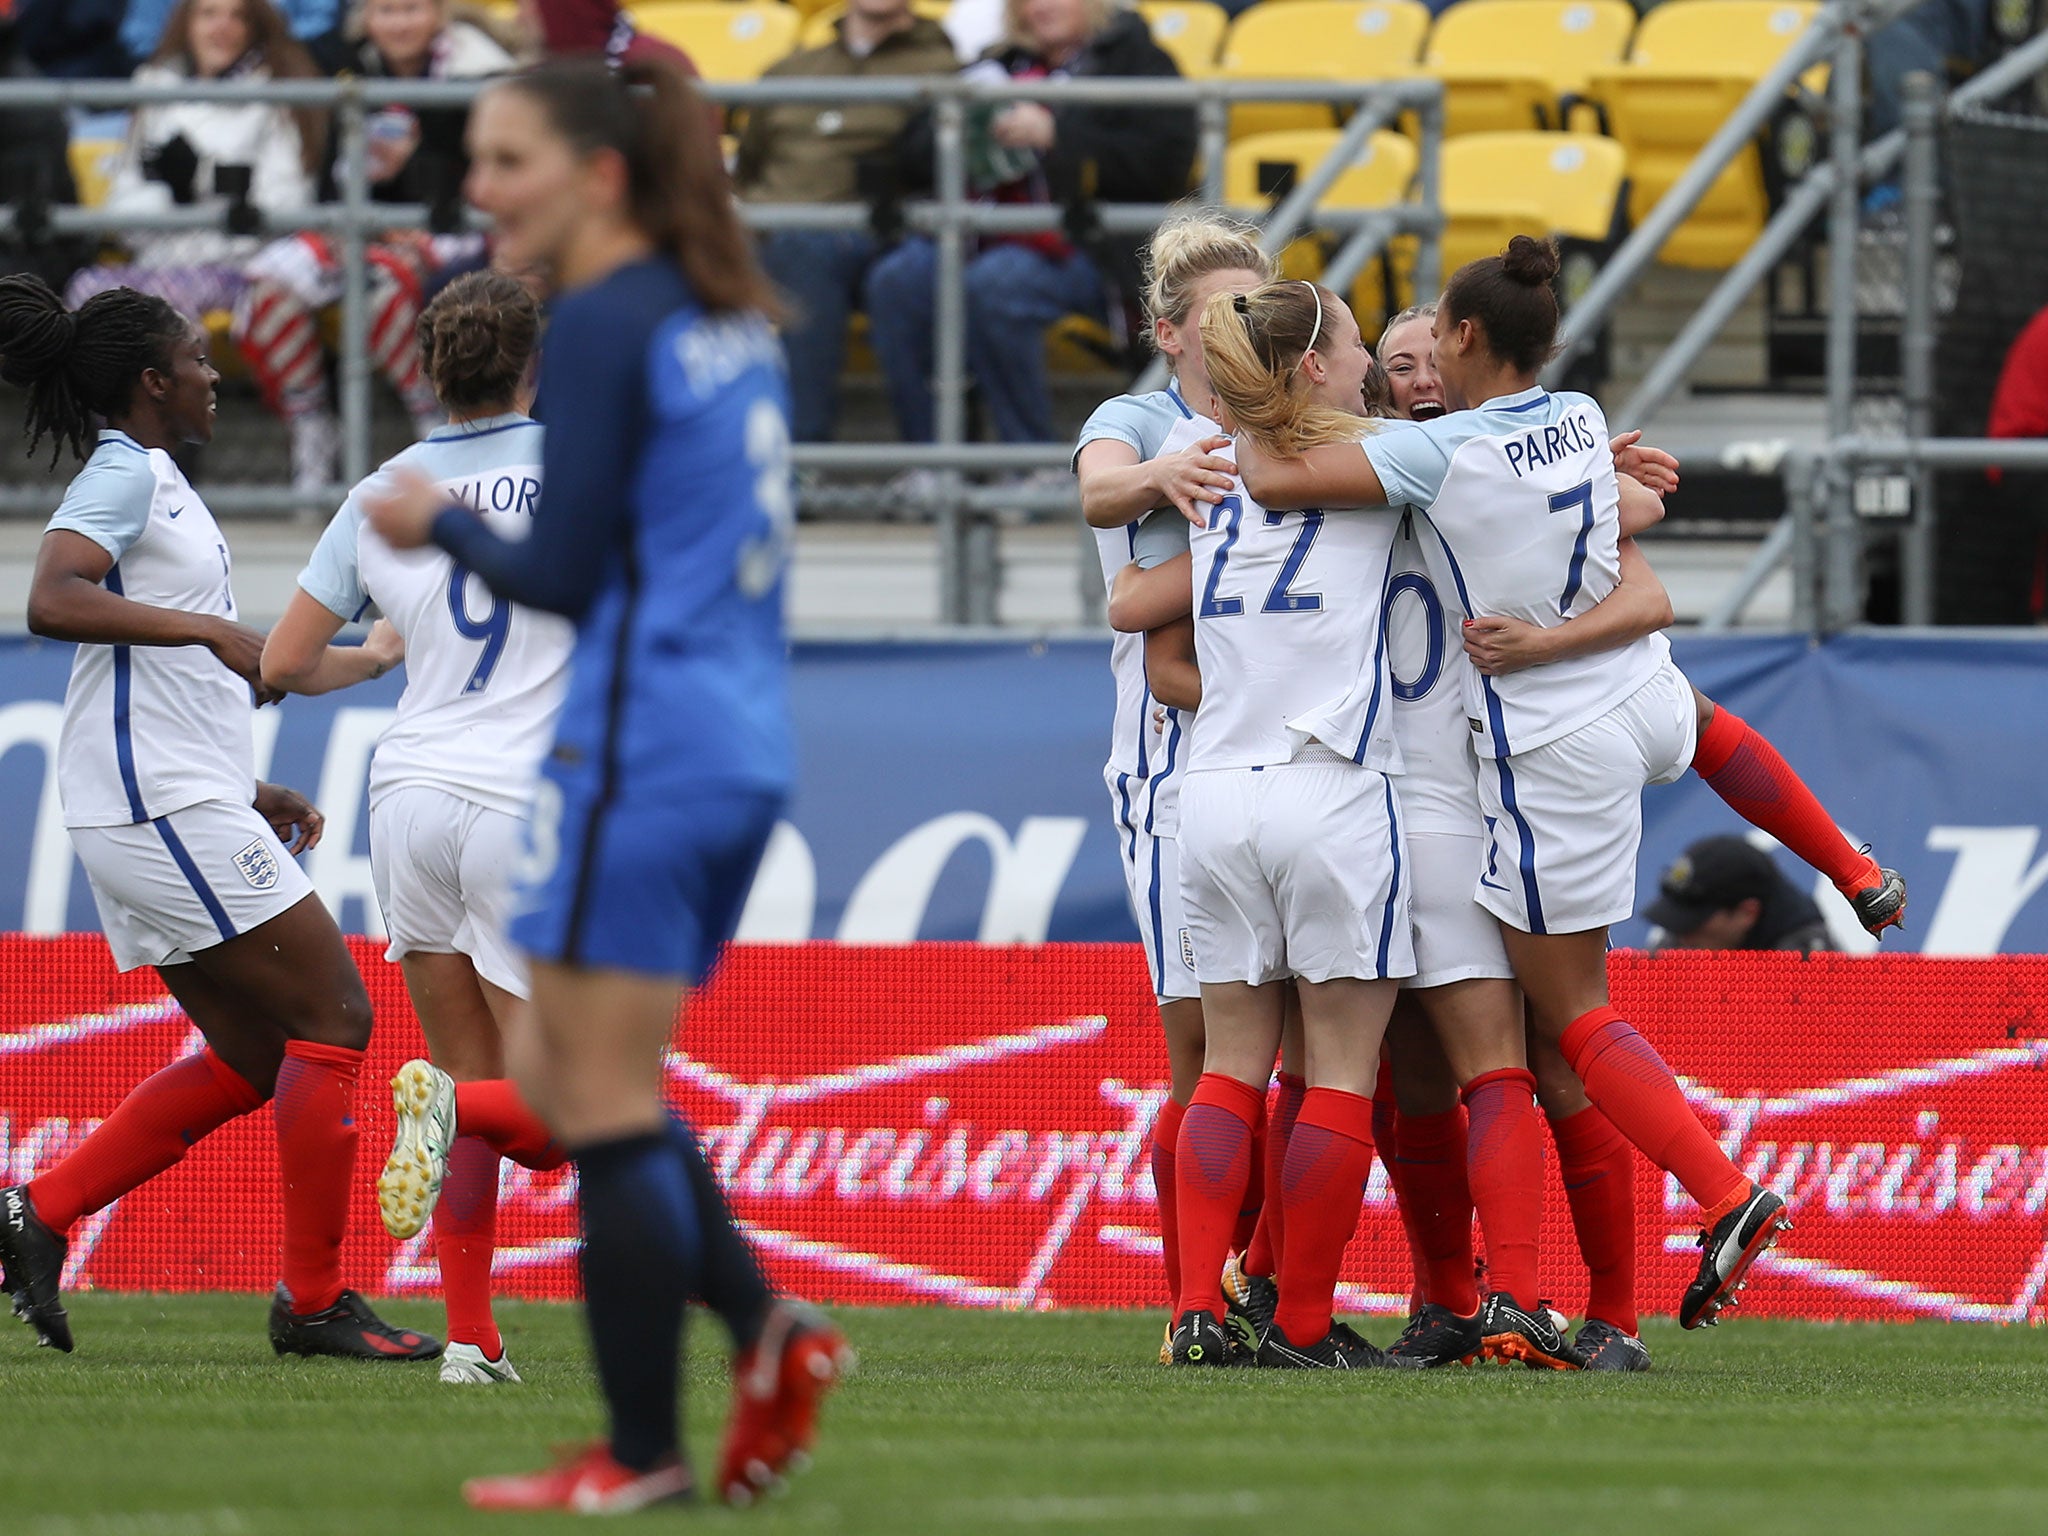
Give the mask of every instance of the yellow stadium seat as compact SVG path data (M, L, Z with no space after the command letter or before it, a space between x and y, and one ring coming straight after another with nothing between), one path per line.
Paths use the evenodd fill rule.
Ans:
M807 49L823 46L833 41L834 30L846 11L844 0L829 0L823 7L809 11L802 23L798 46ZM911 9L918 16L943 23L950 8L948 0L912 0Z
M1230 20L1228 13L1212 0L1141 0L1137 7L1158 46L1171 56L1183 77L1196 78L1213 74Z
M1627 175L1627 153L1615 140L1594 135L1528 132L1467 135L1444 144L1440 168L1443 199L1448 212L1506 206L1535 208L1542 224L1519 232L1556 235L1604 244L1614 232L1619 197Z
M1339 136L1335 129L1281 131L1234 141L1225 153L1224 202L1237 208L1262 207L1274 199L1270 188L1278 171L1289 168L1296 177L1305 178L1324 160ZM1318 206L1333 209L1382 208L1405 200L1413 181L1419 156L1412 140L1384 129L1371 135L1363 154L1342 172ZM1354 288L1352 302L1360 325L1367 335L1375 335L1387 309L1383 263L1368 262ZM1323 269L1326 249L1334 249L1343 237L1305 237L1292 242L1280 256L1280 271L1288 278L1314 279ZM1315 0L1284 0L1288 4L1310 4Z
M125 142L118 138L83 138L72 140L68 146L69 164L76 187L79 206L91 208L103 205L110 191L112 179L125 148Z
M652 0L630 11L635 28L684 50L706 80L743 82L757 79L766 68L782 59L796 46L801 17L796 7L782 4L723 3L719 0Z
M1613 135L1627 150L1631 186L1631 215L1640 221L1659 200L1762 75L1802 33L1819 7L1813 0L1667 0L1643 18L1627 63L1594 72L1589 93L1604 103ZM1740 257L1760 230L1769 210L1760 153L1751 145L1731 163L1664 247L1662 260L1680 266L1723 269ZM1810 88L1825 76L1809 71Z
M1289 0L1255 5L1237 17L1225 37L1219 73L1245 79L1364 81L1395 78L1412 72L1430 25L1429 11L1415 0ZM1244 104L1233 109L1230 131L1233 138L1284 130L1328 127L1337 120L1335 110L1321 104Z
M1636 11L1624 0L1460 0L1437 19L1424 56L1424 73L1444 81L1447 134L1565 127L1563 99L1585 95L1592 71L1620 63L1636 22Z

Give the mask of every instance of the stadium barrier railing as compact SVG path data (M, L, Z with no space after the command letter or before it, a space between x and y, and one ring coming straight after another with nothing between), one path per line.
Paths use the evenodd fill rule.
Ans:
M704 1134L715 1166L780 1284L822 1300L1031 1309L1163 1306L1147 1138L1166 1091L1165 1060L1141 950L1118 944L842 946L738 946L694 1007L668 1067L671 1094ZM1785 1194L1797 1225L1745 1294L1745 1316L2038 1323L2043 1320L2048 1194L2047 956L1938 957L1617 951L1609 963L1616 1000L1677 1071L1688 1097L1746 1172ZM116 975L100 937L0 937L0 1169L15 1182L62 1157L145 1075L197 1047L195 1032L150 971ZM270 1116L260 1112L217 1131L176 1167L74 1229L66 1279L72 1289L250 1292L274 1284L281 1232ZM388 1097L373 1089L420 1045L399 973L369 940L352 940L379 1016L358 1104L362 1146L346 1260L350 1282L376 1294L431 1292L438 1280L431 1235L396 1245L383 1235L370 1190L393 1129ZM574 1175L504 1165L495 1274L505 1295L567 1299L576 1289ZM1646 1313L1668 1315L1697 1264L1697 1209L1640 1159L1636 1170L1638 1296ZM1410 1285L1406 1244L1382 1170L1375 1168L1344 1270L1343 1310L1405 1313ZM1586 1286L1552 1159L1546 1172L1542 1293L1576 1313Z
M1077 506L1072 491L970 485L965 474L1064 465L1068 449L1059 445L1008 449L968 442L964 269L973 235L1059 230L1066 216L1060 205L980 205L969 197L967 142L970 109L993 102L1085 103L1192 108L1198 117L1199 198L1220 206L1230 107L1243 102L1332 102L1350 115L1322 161L1267 207L1235 210L1258 220L1265 248L1277 252L1306 229L1344 234L1323 279L1341 292L1389 241L1404 235L1416 238L1415 290L1432 292L1438 281L1443 86L1430 78L1353 82L1205 78L984 81L957 77L702 83L703 94L723 106L876 103L931 107L934 119L936 196L902 204L905 228L933 236L938 253L934 331L935 444L799 445L793 455L799 470L891 472L920 466L937 472L917 502L887 499L879 485L841 485L823 497L807 490L807 512L858 510L930 518L941 542L941 613L949 623L994 623L992 542L971 525L994 510L1070 517ZM371 365L367 345L367 243L378 229L431 227L432 211L424 205L371 204L367 192L366 123L378 106L461 106L485 83L357 80L153 84L0 80L0 107L122 108L181 100L331 108L337 117L339 202L257 220L266 235L318 229L336 236L346 277L340 308L342 483L310 497L281 484L208 487L209 503L221 512L290 512L309 503L332 508L370 468ZM1379 210L1324 209L1320 202L1375 132L1407 114L1419 124L1419 161L1413 198ZM223 214L197 207L135 217L68 205L32 210L0 206L0 238L11 234L112 235L220 228ZM866 204L741 204L743 216L757 230L867 229ZM1145 234L1168 212L1168 205L1104 203L1094 211L1106 233ZM36 487L0 486L0 514L45 514L48 497Z

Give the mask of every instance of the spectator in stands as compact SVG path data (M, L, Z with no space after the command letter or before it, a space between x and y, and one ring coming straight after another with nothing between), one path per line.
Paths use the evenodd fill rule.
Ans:
M77 239L55 237L38 228L41 216L54 205L75 203L77 192L69 161L69 125L64 111L57 107L0 106L0 203L15 209L16 239L0 242L0 275L32 274L59 291L85 259ZM0 81L35 78L37 73L21 54L17 14L9 11L8 0L0 0Z
M1662 931L1657 947L1728 950L1785 950L1811 953L1831 949L1825 921L1816 903L1784 876L1773 858L1740 836L1722 835L1696 840L1662 875L1658 898L1645 910L1645 917Z
M369 248L371 362L396 390L421 437L443 422L443 414L421 367L416 333L419 313L439 282L481 263L483 239L459 229L467 109L382 107L369 115L367 155L372 202L427 203L445 232L432 234L418 228L386 230ZM235 316L235 335L268 402L288 423L292 485L303 490L328 484L334 478L339 437L317 312L340 299L344 282L340 243L309 232L271 243L250 263L250 286ZM474 79L502 72L514 65L510 53L477 25L451 15L447 0L364 0L351 22L351 70L369 79Z
M345 0L274 0L292 33L305 47L322 73L332 73L338 68L344 49L340 30L346 8ZM130 60L139 62L153 57L160 44L176 0L126 0L124 18L118 14L124 10L121 0L114 0L109 8L116 12L120 43Z
M1966 74L1987 60L1992 46L1991 0L1923 0L1865 38L1865 58L1871 86L1865 124L1867 136L1879 137L1902 125L1905 76L1926 71L1945 83L1952 74ZM1883 184L1890 198L1879 198L1878 207L1898 200L1895 179Z
M859 299L862 281L878 250L875 236L864 231L775 231L760 240L762 262L769 275L794 301L795 314L784 327L793 400L792 429L796 441L824 442L833 436L847 322ZM765 105L750 112L738 149L735 181L743 198L763 202L828 203L860 200L863 163L891 157L911 111L903 106L846 103ZM793 54L766 72L769 79L860 78L950 73L957 66L951 42L940 24L914 14L909 0L851 0L831 42Z
M133 61L122 47L123 0L16 0L12 7L20 57L42 76L64 79L122 79L130 74ZM0 0L0 13L9 8Z
M326 123L322 113L269 105L177 102L141 107L132 116L126 147L112 177L106 206L112 212L141 214L194 205L226 212L236 183L245 181L248 204L264 213L287 216L313 202L317 173L326 149ZM269 0L180 0L154 58L134 73L137 84L163 84L183 81L313 77L316 68ZM245 266L260 244L258 237L213 229L132 236L127 242L129 262L83 269L67 284L66 305L74 310L98 292L125 285L162 298L195 319L234 308L246 295Z
M1994 438L2048 438L2048 308L2041 309L2026 326L2009 349L1997 382L1990 409L1987 435ZM1987 473L2006 509L2036 527L2032 580L2029 589L2029 610L2035 624L2048 623L2048 505L2040 495L2048 477L2038 472L2009 474L1994 468Z
M615 0L521 0L522 15L548 55L603 51L612 64L635 63L658 56L679 67L694 80L699 72L684 52L663 40L638 32Z
M985 239L966 267L968 364L1001 441L1049 441L1053 433L1042 336L1066 312L1092 316L1123 336L1138 306L1139 243L1135 239L1051 232ZM976 195L997 203L1056 203L1081 216L1092 201L1163 203L1185 194L1196 145L1193 110L1097 105L1049 107L1022 101L975 115L970 124L970 175ZM1009 40L969 70L998 78L1177 76L1173 60L1154 43L1141 17L1103 0L1008 0ZM930 441L934 431L932 373L936 251L931 239L916 235L877 260L868 271L863 299L899 429L906 441ZM906 188L931 186L932 138L928 114L906 131L901 157ZM1086 217L1072 217L1068 229L1086 225Z

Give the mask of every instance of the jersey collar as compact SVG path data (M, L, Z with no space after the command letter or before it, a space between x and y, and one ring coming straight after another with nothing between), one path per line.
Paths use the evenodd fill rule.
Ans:
M1168 380L1166 391L1179 409L1185 419L1194 419L1196 413L1190 408L1181 392L1177 378Z
M432 430L428 435L427 441L444 441L476 436L514 426L535 424L529 416L519 412L507 412L485 417L479 417L459 423L445 424Z
M138 452L146 453L149 451L124 432L110 427L100 429L96 441L101 444L112 442L120 444Z
M1517 393L1493 398L1483 402L1479 409L1483 411L1508 412L1512 413L1534 409L1548 398L1548 392L1539 384Z

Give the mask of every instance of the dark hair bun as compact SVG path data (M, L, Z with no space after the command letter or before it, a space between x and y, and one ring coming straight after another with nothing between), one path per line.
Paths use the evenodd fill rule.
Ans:
M76 342L76 320L64 307L62 300L41 278L19 275L0 278L0 379L19 387L29 387L57 372L68 359Z
M508 274L487 270L464 275L448 285L424 310L418 328L423 368L440 401L451 410L469 411L483 406L508 406L520 385L537 345L540 326L540 305L526 286Z
M1548 285L1560 271L1560 257L1554 241L1548 238L1538 239L1525 235L1517 235L1510 240L1502 259L1504 273L1512 279L1532 287Z

